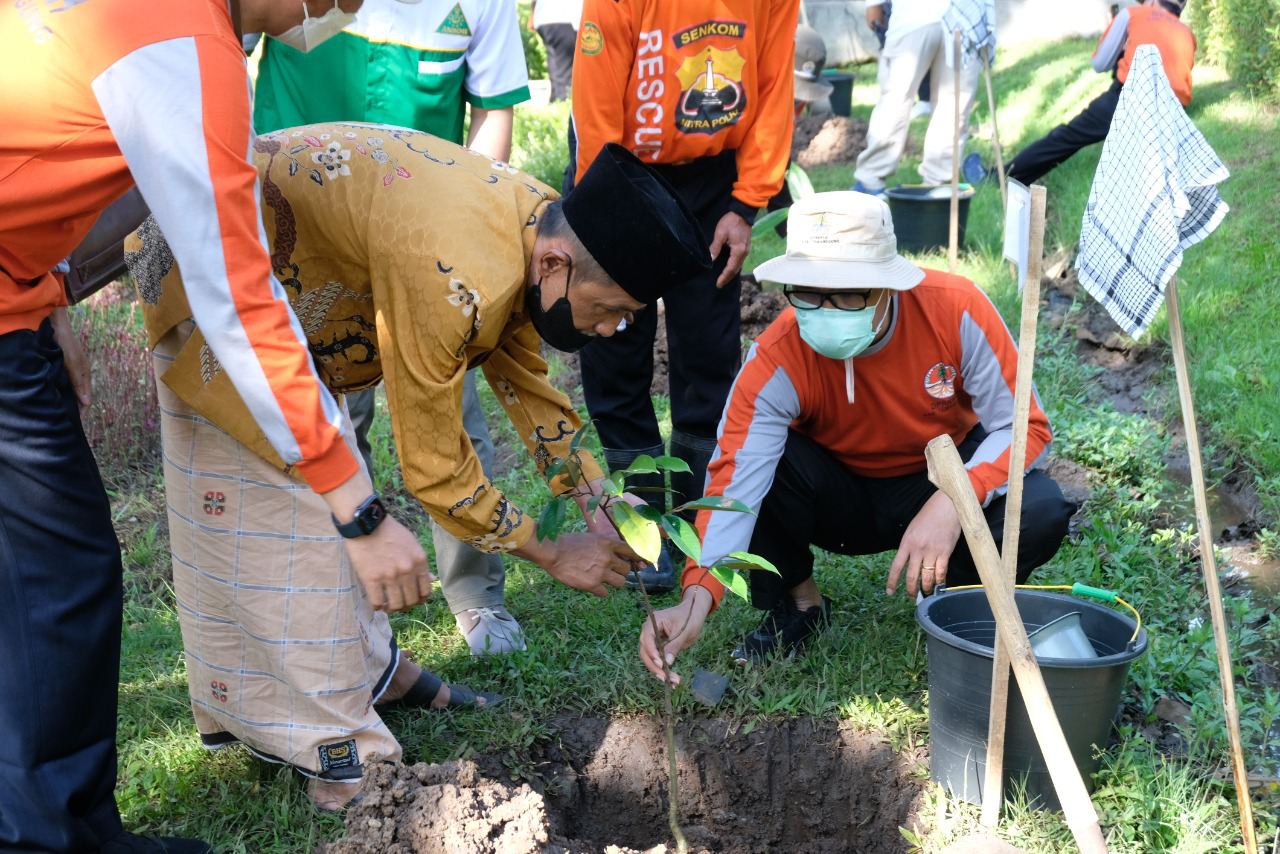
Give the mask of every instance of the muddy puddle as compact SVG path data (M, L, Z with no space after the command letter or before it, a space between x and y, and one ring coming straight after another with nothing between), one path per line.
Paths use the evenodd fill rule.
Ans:
M535 747L536 779L533 783L512 783L492 757L430 765L375 764L366 775L365 799L346 814L347 838L320 846L323 854L409 854L413 852L464 854L594 853L661 852L671 842L666 813L667 769L663 729L655 718L559 718L552 723L553 739ZM738 722L703 720L680 723L677 729L682 826L692 851L752 854L781 851L803 854L905 852L909 847L898 828L915 825L926 780L923 755L894 753L883 740L836 721L799 719L747 729Z

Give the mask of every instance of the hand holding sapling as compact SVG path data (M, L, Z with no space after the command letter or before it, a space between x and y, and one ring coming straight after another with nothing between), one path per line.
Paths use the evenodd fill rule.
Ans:
M640 636L639 649L642 662L660 681L668 677L672 685L681 684L683 678L671 668L678 654L695 643L699 637L712 606L712 595L704 587L692 586L685 591L681 602L677 606L655 611L653 620L644 622ZM664 678L663 655L659 649L659 641L665 653L665 673L669 676ZM656 622L658 635L654 635Z

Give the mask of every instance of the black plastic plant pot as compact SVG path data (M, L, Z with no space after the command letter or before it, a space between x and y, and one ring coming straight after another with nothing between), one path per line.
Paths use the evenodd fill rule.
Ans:
M891 212L899 251L924 252L949 246L951 186L900 185L886 188L885 196ZM958 246L964 245L970 201L975 191L970 185L962 183L959 189L958 230Z
M955 796L973 803L981 803L985 774L995 622L984 592L980 588L941 593L923 600L916 608L916 619L927 634L932 779ZM1131 643L1136 623L1130 617L1078 598L1030 590L1017 590L1016 601L1028 633L1072 611L1081 612L1081 626L1099 657L1090 659L1038 658L1049 694L1073 757L1090 792L1115 719L1131 662L1145 652L1148 638L1144 628ZM1055 811L1061 808L1015 680L1011 675L1007 716L1003 784L1006 799L1023 787L1030 804Z

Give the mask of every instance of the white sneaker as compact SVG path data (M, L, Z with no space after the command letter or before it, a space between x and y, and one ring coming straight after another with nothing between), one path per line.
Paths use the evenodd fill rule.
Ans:
M503 605L491 607L482 607L465 610L455 615L455 620L459 630L466 641L473 655L500 655L527 648L521 626Z
M932 115L933 109L933 104L929 101L917 101L912 107L910 113L910 118L914 119L919 117Z

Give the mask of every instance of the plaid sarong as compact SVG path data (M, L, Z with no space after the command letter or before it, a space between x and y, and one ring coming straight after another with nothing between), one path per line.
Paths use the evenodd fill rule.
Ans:
M1081 284L1132 337L1138 337L1148 328L1162 303L1166 285L1182 263L1183 251L1211 234L1228 210L1215 185L1229 176L1229 172L1186 113L1169 85L1157 47L1143 44L1137 50L1115 112L1084 214L1077 265Z
M957 68L953 55L954 49L954 32L960 31L962 35L961 47L962 53L961 62L965 67L985 46L989 51L989 60L994 66L996 42L996 14L993 0L953 0L941 19L946 37L944 41L945 61L950 68Z
M177 608L181 625L193 714L205 746L214 749L240 742L264 759L291 764L308 776L326 773L332 779L356 779L370 754L399 759L402 750L372 706L392 675L399 658L386 615L372 610L354 574L325 502L306 485L294 480L196 413L162 382L157 382L162 421L165 481ZM161 378L193 327L188 322L167 335L153 350L157 379Z

